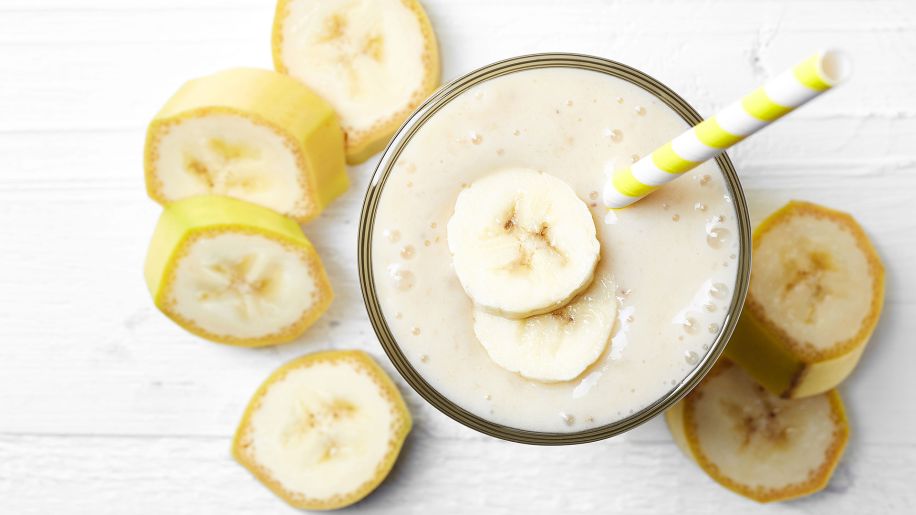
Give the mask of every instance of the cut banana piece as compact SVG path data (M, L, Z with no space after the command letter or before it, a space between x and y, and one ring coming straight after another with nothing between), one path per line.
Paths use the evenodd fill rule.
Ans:
M274 23L272 45L275 68L301 81L319 93L336 108L346 135L346 154L348 163L358 164L384 148L391 136L409 114L437 87L439 80L439 56L434 33L425 12L416 0L278 0Z
M476 181L458 195L454 211L447 227L449 249L452 254L454 269L464 289L475 303L494 314L511 318L522 318L557 310L590 285L599 256L599 248L594 221L586 205L565 182L545 173L523 168L512 168L493 173Z
M507 319L478 308L474 311L474 326L475 334L494 362L505 369L531 379L548 382L573 380L598 359L607 347L616 318L617 304L614 285L609 279L602 277L594 280L588 290L563 307L551 312L524 319Z
M404 400L387 374L365 353L358 351L329 351L311 354L288 363L273 373L260 387L248 405L233 441L233 456L273 492L294 507L311 510L324 510L340 508L357 502L373 491L389 473L411 428L412 421Z
M849 436L849 429L841 397L836 390L803 399L787 400L776 397L755 382L739 368L723 359L686 398L665 413L668 425L678 446L718 483L735 492L759 502L780 501L813 494L826 486L843 452Z
M253 69L233 69L187 82L165 105L149 125L145 151L145 169L148 194L156 201L164 205L183 198L209 194L229 196L264 206L301 222L314 218L333 200L349 188L343 152L343 135L332 107L300 83L284 75L269 71Z
M145 265L145 277L156 306L165 314L191 333L213 341L243 346L260 346L286 342L299 336L328 308L333 296L331 288L319 257L296 223L266 208L227 197L201 196L174 202L165 208L154 233Z
M839 384L855 367L879 318L884 296L884 270L877 253L862 229L850 215L810 203L793 201L771 215L755 231L753 245L753 267L747 300L737 328L726 349L726 354L745 369L759 382L778 395L794 398L822 393Z

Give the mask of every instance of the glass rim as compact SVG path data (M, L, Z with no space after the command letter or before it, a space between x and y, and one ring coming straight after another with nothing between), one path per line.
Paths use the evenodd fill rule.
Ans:
M442 86L412 113L393 136L374 171L364 198L358 229L358 267L361 292L370 322L383 349L395 368L412 389L438 410L459 423L484 434L508 441L538 445L566 445L593 442L621 434L650 420L678 401L693 389L709 371L722 353L736 326L749 285L751 258L751 227L745 195L731 160L724 152L714 159L725 179L727 189L737 216L739 251L734 292L719 333L701 360L678 384L654 402L620 419L605 425L574 432L542 432L516 428L497 423L466 410L431 386L405 356L387 324L377 297L372 266L372 241L377 208L385 185L402 151L419 129L444 106L471 87L488 80L519 71L543 68L570 68L587 70L605 74L630 82L656 97L693 127L703 119L691 105L661 82L638 70L618 62L590 55L570 53L541 53L520 56L499 61L477 69Z

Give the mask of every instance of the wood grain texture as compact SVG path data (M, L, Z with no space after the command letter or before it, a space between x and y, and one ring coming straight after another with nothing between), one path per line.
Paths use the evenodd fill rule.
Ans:
M294 356L324 348L360 348L373 354L390 371L362 308L355 261L358 212L375 160L350 170L353 188L305 230L323 257L338 296L329 313L301 339L289 345L257 350L225 348L187 335L153 309L140 274L146 245L159 211L143 191L141 152L145 125L168 95L186 79L229 66L269 66L270 0L0 0L0 514L284 513L285 507L229 459L228 440L250 395L268 372ZM856 61L852 82L766 130L731 152L757 216L790 197L812 200L853 212L875 241L888 269L887 305L881 323L855 375L841 387L854 425L851 446L827 492L802 501L764 508L720 489L676 451L660 419L611 441L570 448L534 448L492 440L463 428L428 406L400 382L417 424L394 474L375 495L348 511L359 513L712 513L907 513L916 508L916 401L916 344L916 244L916 4L910 0L841 1L671 0L620 1L484 0L424 0L440 39L446 80L503 57L540 51L572 51L597 54L637 66L667 83L706 115L813 50L830 44L847 49Z

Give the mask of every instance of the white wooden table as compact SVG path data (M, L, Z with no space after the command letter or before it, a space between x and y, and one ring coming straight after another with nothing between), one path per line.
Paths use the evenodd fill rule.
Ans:
M268 66L272 0L0 0L0 514L256 514L292 512L229 458L229 440L248 397L270 370L294 356L325 348L359 348L371 352L392 372L368 324L360 296L355 263L358 212L374 161L350 170L354 187L305 231L321 252L338 296L330 312L297 343L250 351L206 343L183 332L153 309L141 277L142 260L159 208L144 196L141 155L145 123L183 80L234 65ZM389 481L352 512L403 514L476 513L913 513L916 506L916 207L916 3L911 0L679 1L425 0L439 37L446 80L505 56L542 51L576 51L608 57L636 66L664 81L707 115L816 48L832 44L849 50L857 67L853 81L731 152L752 201L787 196L817 201L853 212L874 238L888 269L887 304L879 328L855 375L841 387L853 422L853 438L828 490L805 500L774 506L756 505L718 487L677 451L659 419L622 437L577 447L543 448L511 444L479 435L445 418L400 383L416 419L415 429Z

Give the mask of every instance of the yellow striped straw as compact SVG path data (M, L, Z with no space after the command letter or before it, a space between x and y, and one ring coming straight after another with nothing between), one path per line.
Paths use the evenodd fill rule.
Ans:
M843 52L828 50L817 53L776 77L712 117L691 128L630 166L613 172L604 189L604 203L610 210L626 207L706 161L715 157L730 147L846 79L851 69L849 60Z

